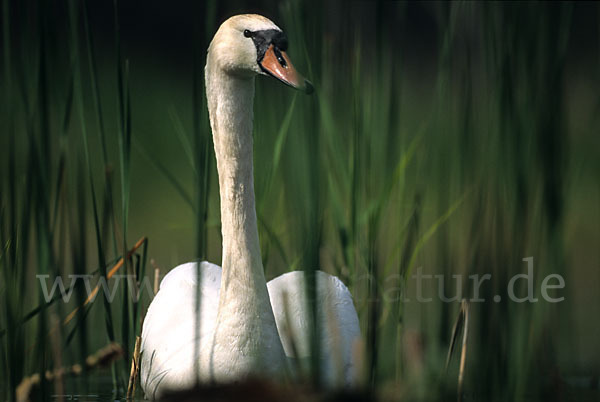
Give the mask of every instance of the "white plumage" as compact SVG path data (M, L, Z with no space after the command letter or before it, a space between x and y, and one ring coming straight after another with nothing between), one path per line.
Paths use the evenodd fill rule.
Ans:
M197 263L185 263L171 270L161 282L160 290L149 307L143 327L142 360L140 377L149 398L159 397L163 389L181 389L193 386L195 379L193 370L194 364L195 312L197 277ZM354 342L360 338L359 322L350 293L345 285L336 277L317 270L319 339L321 354L320 360L324 384L331 386L351 385L356 377L352 351ZM279 334L286 356L290 359L299 359L301 364L306 364L310 355L309 316L306 302L303 271L296 271L284 274L268 282L267 286ZM221 283L221 267L204 261L199 265L202 272L200 309L199 354L196 359L206 359L211 349L210 345L216 322L219 294ZM300 375L293 370L297 365L290 361L288 367L292 376Z
M205 72L207 99L219 177L223 247L222 268L207 262L183 264L170 271L161 282L160 289L148 309L142 331L140 383L148 398L158 398L168 389L181 389L193 386L197 380L226 382L261 375L277 378L299 376L293 369L307 361L310 355L310 315L307 310L303 272L290 272L266 283L261 259L254 201L252 145L254 78L257 74L271 75L292 86L308 89L307 83L294 69L285 52L287 41L277 26L264 17L256 15L233 16L221 25L209 47ZM331 386L351 385L357 376L352 352L354 343L360 336L358 319L350 293L344 284L336 277L317 271L317 321L322 381ZM198 271L201 271L200 296L200 312L196 314Z
M316 274L317 288L317 325L319 333L319 339L320 359L322 379L325 384L331 386L341 386L353 384L357 374L354 365L353 352L354 344L360 337L359 321L350 292L340 279L318 270ZM296 271L284 274L272 280L267 283L268 290L282 344L287 357L307 360L310 356L310 321L312 317L308 310L303 271ZM294 356L294 348L298 355Z
M147 397L154 399L160 396L163 389L183 389L193 386L195 382L194 369L194 362L199 356L194 357L194 339L196 339L196 307L197 263L186 263L171 270L162 280L159 291L148 308L144 322L142 334L140 380ZM216 322L221 278L221 267L203 261L200 265L202 272L200 312L199 350L209 350Z

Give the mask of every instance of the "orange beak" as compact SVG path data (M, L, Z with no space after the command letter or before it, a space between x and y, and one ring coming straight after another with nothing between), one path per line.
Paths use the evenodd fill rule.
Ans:
M309 94L313 92L313 88L312 84L297 72L286 53L280 50L273 45L270 45L260 63L262 70L268 74L278 79L284 83L294 88L302 90Z

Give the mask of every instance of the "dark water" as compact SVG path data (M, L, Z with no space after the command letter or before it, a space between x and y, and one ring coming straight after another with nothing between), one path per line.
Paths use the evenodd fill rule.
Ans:
M91 375L85 379L81 378L73 378L66 381L64 394L50 394L50 400L55 401L80 401L93 402L100 401L104 402L109 401L125 400L126 389L115 389L110 373L103 373L100 375ZM136 389L136 398L133 400L144 400L142 392Z
M51 394L49 399L52 401L86 401L91 402L100 401L104 402L109 401L123 401L127 400L124 396L126 391L123 389L116 390L113 385L110 373L103 373L99 375L90 375L87 379L79 378L70 378L65 384L65 393L61 395L55 394ZM556 400L596 401L600 401L600 380L595 377L573 377L568 379L563 383L564 387L559 391L560 395L556 396ZM471 402L490 401L489 397L482 397L465 391L462 400ZM542 397L525 396L520 398L515 399L515 401L541 401L547 399ZM145 401L142 391L138 388L136 391L136 398L132 401ZM386 395L385 397L379 400L385 401L394 400L390 395ZM117 399L116 395L123 396Z

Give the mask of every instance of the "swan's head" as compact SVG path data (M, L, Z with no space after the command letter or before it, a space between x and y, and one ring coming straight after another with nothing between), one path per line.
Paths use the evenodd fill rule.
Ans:
M230 74L248 77L259 74L271 76L292 87L303 90L308 93L312 92L312 84L297 72L286 53L288 45L287 37L280 28L271 21L263 16L252 14L232 16L220 26L211 43L208 50L208 61L214 66Z

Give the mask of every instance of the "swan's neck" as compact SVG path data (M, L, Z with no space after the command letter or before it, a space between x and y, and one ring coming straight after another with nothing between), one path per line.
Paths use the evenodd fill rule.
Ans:
M219 348L222 347L240 356L239 369L254 372L265 364L274 364L270 360L284 358L266 286L259 244L253 182L253 143L252 134L254 78L236 77L210 66L210 57L206 69L206 85L208 104L218 171L220 191L222 235L223 239L222 274L215 341L215 359L219 358Z
M252 132L254 80L234 78L223 73L213 73L210 77L212 82L207 87L210 114L219 180L223 245L222 267L223 271L223 283L231 286L222 286L221 300L226 296L237 296L230 290L232 285L237 284L245 288L255 281L265 281L263 271L258 236L253 183L253 145Z

